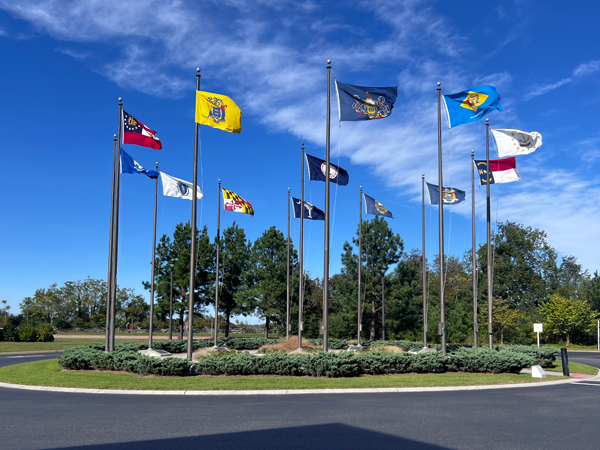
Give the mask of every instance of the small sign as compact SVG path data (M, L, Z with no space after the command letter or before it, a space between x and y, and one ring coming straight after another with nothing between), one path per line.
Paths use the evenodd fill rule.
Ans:
M543 324L541 323L535 323L533 324L534 330L534 332L538 333L542 333L543 331Z
M325 334L325 328L324 323L322 320L320 323L320 327L319 334Z

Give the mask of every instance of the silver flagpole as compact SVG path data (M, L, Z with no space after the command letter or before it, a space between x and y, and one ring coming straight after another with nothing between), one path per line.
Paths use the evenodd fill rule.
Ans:
M489 154L489 119L486 119L486 158L487 180L488 180L486 188L487 194L487 278L488 300L488 328L489 348L493 350L493 346L492 311L492 294L493 296L492 287L492 269L491 246L491 211L490 188L490 177L493 175L490 169Z
M425 236L425 176L426 175L422 174L422 267L423 303L423 337L424 347L427 347L427 342L428 322L427 317L428 313L427 294L426 266L425 243L426 245Z
M191 239L190 276L188 314L188 333L187 358L191 361L193 350L193 317L194 301L196 274L196 229L197 207L197 186L198 172L197 168L198 160L198 146L199 124L195 122L194 162L193 173L192 213L191 224ZM200 87L200 68L196 68L196 72L197 81L196 92Z
M114 229L114 218L115 196L116 165L117 153L117 136L115 133L114 138L113 161L113 170L111 194L110 234L109 235L109 257L108 266L107 285L106 308L105 346L105 352L110 351L110 335L111 309L112 277L112 249Z
M112 289L111 296L110 347L110 351L114 351L115 345L116 308L117 296L117 274L118 252L119 217L119 204L121 165L120 148L122 141L122 127L123 123L122 116L123 106L121 97L119 100L119 113L118 136L119 157L117 159L116 171L115 194L114 232L112 252Z
M363 197L362 186L360 186L359 201L359 236L358 263L358 299L357 308L358 306L357 315L358 324L357 347L360 348L361 346L362 316L361 295L361 288L362 266L362 199Z
M153 335L154 302L155 276L155 262L156 240L157 209L157 200L158 180L158 176L155 181L155 194L154 217L153 233L152 256L152 271L151 282L150 305L149 335L149 349L152 349ZM159 170L159 165L156 161L156 172L160 171Z
M476 245L475 212L475 179L474 156L474 150L472 150L472 222L472 273L473 295L473 300L474 340L474 347L478 347L478 332L477 299L477 280L476 263L477 259L476 254Z
M329 270L329 258L330 208L330 139L331 85L330 81L331 77L331 60L327 60L327 103L326 126L326 162L325 201L325 219L324 242L324 265L323 288L323 351L328 352L328 326Z
M219 178L218 183L218 211L217 232L217 236L216 240L217 244L216 253L216 267L215 290L215 324L214 328L215 332L214 337L214 348L218 348L218 311L219 289L219 267L220 245L220 217L221 181Z
M290 311L290 199L291 195L289 187L288 189L288 196L287 200L288 212L287 235L287 292L286 315L286 339L289 339L289 333Z
M444 259L444 242L443 207L443 186L442 163L442 143L441 120L441 83L438 82L437 92L438 106L438 178L439 182L438 186L439 200L439 246L440 250L439 255L440 263L440 308L441 320L440 324L441 328L442 354L446 355L446 339L445 316L445 294Z
M304 276L303 267L303 230L304 208L304 166L305 152L304 143L302 143L301 179L301 193L300 236L300 245L299 268L299 300L298 335L298 349L302 350L303 313L303 274Z

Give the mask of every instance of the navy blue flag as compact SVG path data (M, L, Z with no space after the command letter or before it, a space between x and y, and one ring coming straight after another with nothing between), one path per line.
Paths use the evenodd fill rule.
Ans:
M353 121L379 119L385 118L391 115L393 107L397 97L397 87L370 87L358 86L342 83L336 80L336 88L338 99L339 117L340 121Z
M393 218L392 212L388 210L383 205L373 198L363 193L365 204L366 210L366 214L370 214L377 215L385 217Z
M464 191L450 187L443 187L443 201L444 205L448 205L455 204L459 203L465 200L466 196L465 190ZM428 189L430 201L430 205L439 205L439 189L437 185L426 183Z
M304 219L317 220L324 220L325 216L324 212L308 202L304 201L304 212L302 217L301 206L302 200L292 197L294 208L294 218L298 218L303 217Z
M121 148L121 173L140 174L144 174L150 178L154 179L158 178L159 174L158 172L152 170L148 170L144 168L128 154Z
M326 174L326 161L307 154L306 156L309 174L309 179L312 180L325 181L326 179L325 172ZM347 171L336 165L330 163L330 181L339 185L346 186L349 182L349 176Z

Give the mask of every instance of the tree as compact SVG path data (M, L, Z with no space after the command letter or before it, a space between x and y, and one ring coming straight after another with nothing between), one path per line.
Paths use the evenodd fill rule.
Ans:
M580 298L580 292L584 285L586 280L589 279L589 273L586 271L582 271L582 266L577 263L577 259L573 256L562 257L562 262L558 270L556 282L557 286L555 292L560 295L565 297Z
M589 305L586 301L576 300L572 298L563 297L557 294L550 295L548 301L540 306L540 311L545 317L545 326L547 331L551 333L562 337L566 336L567 347L570 345L571 337L573 333L578 331L587 332L592 330L595 325L594 321L600 317L599 313L592 311Z
M506 332L516 329L519 324L519 321L523 318L523 314L516 309L510 307L510 302L505 299L500 298L494 299L493 308L493 324L500 333L501 340L499 344L504 345L504 336Z
M8 325L10 313L9 314L10 306L7 300L2 300L0 303L0 327L5 327Z
M370 340L375 340L377 324L377 314L381 309L381 270L387 271L390 267L398 262L402 256L404 244L399 234L394 234L385 219L376 216L373 220L362 222L362 260L363 266L362 273L363 279L361 288L364 289L365 302L370 302ZM353 239L353 246L348 242L344 242L342 258L342 277L339 281L340 287L340 295L344 296L344 300L349 306L354 302L357 306L358 257L354 247L358 247L358 241L359 229Z
M600 276L597 270L593 277L585 279L583 283L581 297L589 303L591 308L595 311L600 312Z

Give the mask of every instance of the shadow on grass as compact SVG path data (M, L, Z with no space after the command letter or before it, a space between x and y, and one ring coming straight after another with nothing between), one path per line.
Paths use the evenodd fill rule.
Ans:
M272 429L186 437L133 441L114 443L61 447L54 447L75 450L114 450L118 449L137 450L208 449L212 450L240 448L245 450L292 449L345 449L367 449L371 448L390 449L442 450L449 448L439 446L337 423L330 424L279 428Z

